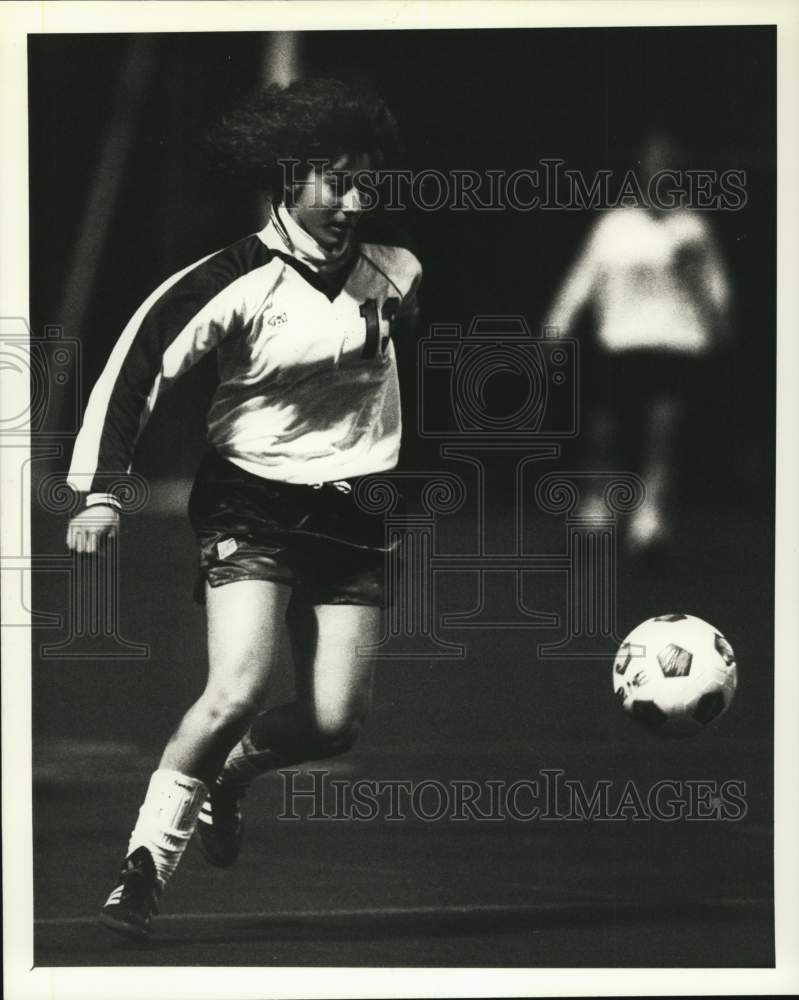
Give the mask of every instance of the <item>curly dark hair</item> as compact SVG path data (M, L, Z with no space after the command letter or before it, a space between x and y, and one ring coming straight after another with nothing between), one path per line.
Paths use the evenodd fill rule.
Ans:
M313 159L333 161L344 154L368 153L377 169L394 158L400 150L398 129L393 116L383 101L368 85L325 78L310 78L297 81L284 88L275 84L249 97L224 117L209 135L209 144L219 167L245 184L265 190L275 202L285 198L283 162L294 160L304 164Z

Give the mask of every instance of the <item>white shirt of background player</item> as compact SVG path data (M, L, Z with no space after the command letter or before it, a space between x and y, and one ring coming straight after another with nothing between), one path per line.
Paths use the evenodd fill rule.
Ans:
M545 323L558 328L563 336L568 334L580 309L590 304L595 310L598 344L610 353L636 349L658 349L698 356L711 350L723 334L729 301L729 288L724 267L709 224L698 212L678 209L657 213L641 208L622 208L609 211L594 226L579 257L565 279Z

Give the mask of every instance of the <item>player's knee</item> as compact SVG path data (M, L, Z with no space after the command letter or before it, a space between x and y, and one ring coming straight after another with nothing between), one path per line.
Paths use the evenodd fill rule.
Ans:
M362 730L366 712L353 714L346 713L323 713L316 717L315 724L316 735L320 746L320 751L324 751L326 755L340 754L350 749L356 742Z

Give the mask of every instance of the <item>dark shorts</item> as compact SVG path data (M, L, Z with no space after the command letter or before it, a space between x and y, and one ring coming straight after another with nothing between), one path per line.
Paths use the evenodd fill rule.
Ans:
M690 400L707 372L708 362L705 356L695 356L675 351L644 349L632 349L616 352L596 352L586 358L582 378L586 391L587 403L611 403L618 411L637 410L659 397L677 397Z
M189 517L200 547L200 564L194 600L204 603L206 581L212 588L241 580L264 580L291 586L294 598L312 604L351 604L385 607L385 577L388 554L383 516L366 513L355 504L354 493L355 480L349 480L350 489L329 483L317 487L285 483L254 476L210 451L201 463L189 500Z
M678 404L679 424L673 424L676 433L678 427L691 425L686 415L701 397L700 389L712 371L708 357L666 350L632 349L616 352L595 352L584 358L582 368L582 400L581 425L585 432L578 441L578 449L582 449L582 463L593 466L597 461L618 468L640 469L651 452L654 405L668 401ZM593 420L600 420L599 426L608 426L608 439L602 447L609 450L600 454L592 430Z

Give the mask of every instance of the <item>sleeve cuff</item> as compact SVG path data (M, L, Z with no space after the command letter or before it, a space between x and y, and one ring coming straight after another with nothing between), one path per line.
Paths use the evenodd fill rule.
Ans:
M110 506L121 512L122 504L116 496L110 493L90 493L86 496L85 503L85 507L88 508L93 506L102 505Z

